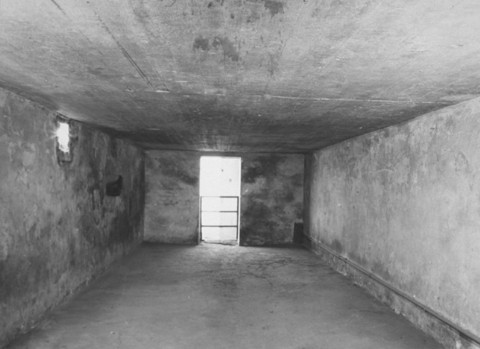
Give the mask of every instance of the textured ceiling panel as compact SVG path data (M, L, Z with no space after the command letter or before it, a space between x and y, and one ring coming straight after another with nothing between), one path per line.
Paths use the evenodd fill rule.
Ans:
M430 111L480 96L480 20L480 4L477 0L451 1L426 0L420 1L208 0L38 0L32 1L0 0L0 85L33 99L71 118L104 127L147 148L225 151L253 151L304 152L323 147L357 135L407 120Z

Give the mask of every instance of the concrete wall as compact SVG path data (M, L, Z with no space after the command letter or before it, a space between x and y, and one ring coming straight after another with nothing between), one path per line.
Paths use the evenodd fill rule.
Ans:
M364 270L397 289L472 335L480 336L480 102L478 99L428 114L404 125L389 128L353 139L317 152L308 158L307 165L308 179L306 185L309 192L306 204L308 208L306 233L316 251L322 254L329 250ZM458 338L447 338L451 333L441 333L412 313L410 318L449 347L468 347ZM396 303L393 298L386 297L385 302Z
M241 245L272 245L293 243L294 223L303 222L303 193L304 155L283 155L279 154L265 155L242 155L242 176L241 229Z
M56 305L103 270L116 258L126 253L141 241L143 219L144 187L144 157L140 150L124 142L78 124L73 125L76 138L72 163L58 165L54 135L55 115L36 104L4 90L0 90L0 347L18 333L28 330L46 311ZM123 176L124 191L117 197L106 197L104 184L119 175Z
M304 167L302 155L255 155L235 154L242 158L241 243L249 245L282 244L292 242L294 223L302 220L303 200L303 173ZM199 184L199 167L200 153L168 151L148 151L146 163L146 177L147 187L145 217L145 240L153 242L174 243L194 243L198 242Z
M145 218L145 232L144 237L145 241L165 243L194 244L198 243L199 188L199 154L192 152L164 151L148 151L146 158L146 195Z

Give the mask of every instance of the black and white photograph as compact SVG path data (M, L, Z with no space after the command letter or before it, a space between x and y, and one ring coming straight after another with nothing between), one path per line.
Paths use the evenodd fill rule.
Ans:
M480 349L480 0L0 0L0 349Z

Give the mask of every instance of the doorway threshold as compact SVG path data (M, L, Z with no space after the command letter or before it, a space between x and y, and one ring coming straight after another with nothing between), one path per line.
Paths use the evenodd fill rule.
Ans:
M238 241L234 240L210 240L206 241L202 240L201 243L202 244L219 244L224 245L239 246Z

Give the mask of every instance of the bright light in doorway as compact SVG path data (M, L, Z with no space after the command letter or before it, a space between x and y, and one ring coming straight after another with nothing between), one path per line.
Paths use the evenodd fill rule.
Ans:
M237 157L225 157L203 156L200 161L200 224L201 240L209 242L227 242L235 243L238 241L240 202L241 166L241 158Z
M67 122L59 121L58 126L56 131L56 135L58 144L58 147L61 151L65 153L69 153L70 149L70 127L68 123Z
M202 156L200 160L200 196L240 196L240 185L241 163L241 158L237 157Z

